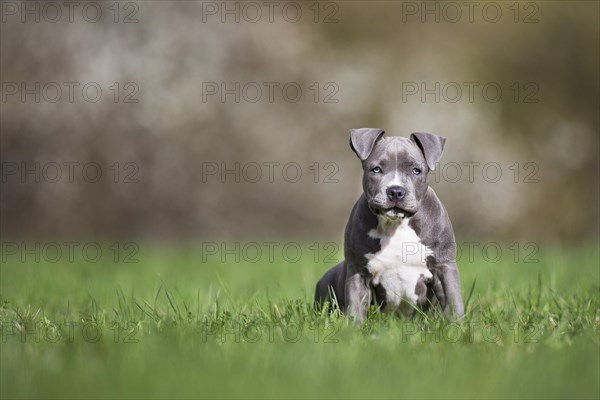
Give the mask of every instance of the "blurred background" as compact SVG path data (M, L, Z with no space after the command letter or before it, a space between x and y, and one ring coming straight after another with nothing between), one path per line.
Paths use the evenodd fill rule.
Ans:
M3 238L132 238L137 240L192 241L199 238L226 239L330 237L340 240L349 212L361 191L361 167L348 144L350 128L378 127L395 136L423 130L447 137L446 148L438 170L429 179L447 208L459 238L577 242L598 238L599 76L598 2L478 2L472 7L463 3L366 1L277 3L140 1L81 3L72 10L39 2L3 2L0 37L1 111L1 232Z

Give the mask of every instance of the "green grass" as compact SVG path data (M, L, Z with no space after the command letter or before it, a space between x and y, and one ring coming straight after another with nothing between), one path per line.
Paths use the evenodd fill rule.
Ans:
M344 316L315 313L310 305L315 282L330 264L317 263L307 254L298 263L287 262L279 256L255 263L226 260L225 264L213 257L203 264L200 248L148 247L139 250L139 263L85 262L79 259L54 263L21 262L10 256L0 269L0 319L2 326L0 390L1 398L163 398L167 397L224 398L600 398L600 294L597 246L564 249L543 246L538 263L515 263L508 254L499 263L488 263L481 259L460 261L464 299L470 298L465 319L460 323L450 323L433 315L404 318L385 316L373 310L364 326L356 328ZM71 335L65 322L74 323Z

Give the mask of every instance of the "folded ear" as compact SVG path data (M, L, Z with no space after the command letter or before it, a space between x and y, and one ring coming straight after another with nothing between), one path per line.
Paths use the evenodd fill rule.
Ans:
M361 161L366 160L372 151L374 147L377 140L384 134L384 130L376 128L361 128L357 129L351 129L350 136L350 145L352 149L357 155Z
M412 133L410 139L414 141L421 150L424 155L425 159L430 170L434 170L436 163L440 160L443 150L446 139L444 137L428 133Z

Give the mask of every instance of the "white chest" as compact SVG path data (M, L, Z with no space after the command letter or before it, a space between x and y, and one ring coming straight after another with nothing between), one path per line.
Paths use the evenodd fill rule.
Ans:
M415 292L418 280L423 276L426 280L432 278L432 274L426 266L426 257L434 253L427 246L423 245L415 232L408 224L408 219L404 219L393 226L383 226L381 222L378 228L370 231L369 236L380 240L381 249L375 254L370 253L366 255L368 260L367 269L371 272L373 285L380 285L386 290L386 301L389 307L399 308L404 302L407 307L401 308L412 310L409 305L417 305L418 296Z

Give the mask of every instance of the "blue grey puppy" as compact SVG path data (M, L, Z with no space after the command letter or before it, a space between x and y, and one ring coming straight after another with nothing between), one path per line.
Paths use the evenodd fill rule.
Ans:
M353 207L345 232L344 261L327 271L316 286L315 300L316 304L336 301L341 309L359 322L364 321L370 305L374 303L381 306L385 312L400 312L411 316L418 307L425 310L432 306L440 306L448 318L461 318L464 313L459 274L456 262L456 244L452 226L444 206L427 182L427 176L441 157L445 141L443 137L427 133L412 133L410 138L398 137L383 137L384 130L372 128L351 129L350 146L362 162L364 192Z

